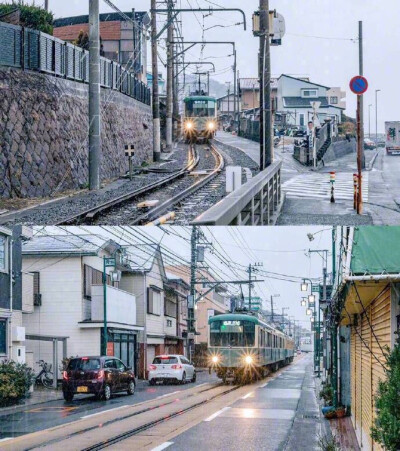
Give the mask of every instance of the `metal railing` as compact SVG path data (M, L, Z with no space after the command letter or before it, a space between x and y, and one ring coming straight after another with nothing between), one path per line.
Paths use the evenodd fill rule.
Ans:
M72 44L38 31L0 22L0 65L42 72L55 76L85 83L89 83L89 52ZM151 103L151 97L150 90L144 83L140 81L134 73L126 69L120 64L102 57L101 62L101 86L110 89L120 92L148 105Z
M278 213L283 202L281 187L281 173L282 161L275 162L263 171L258 174L240 188L230 194L218 203L195 219L192 223L194 225L270 225L276 221Z

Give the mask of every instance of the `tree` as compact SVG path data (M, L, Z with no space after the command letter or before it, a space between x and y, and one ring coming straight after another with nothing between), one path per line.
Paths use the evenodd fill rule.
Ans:
M88 33L81 30L79 33L78 38L74 41L74 45L75 45L85 50L89 50L89 37Z
M400 336L399 334L394 348L391 352L387 349L386 359L387 375L387 380L379 382L378 390L375 400L378 413L371 431L371 437L377 442L381 444L389 451L398 451L400 448L400 404L399 400L400 394Z
M21 1L17 3L7 3L3 1L0 1L0 16L7 14L19 9L21 14L21 25L25 27L37 30L49 34L53 34L53 21L54 19L53 14L40 7L28 5Z

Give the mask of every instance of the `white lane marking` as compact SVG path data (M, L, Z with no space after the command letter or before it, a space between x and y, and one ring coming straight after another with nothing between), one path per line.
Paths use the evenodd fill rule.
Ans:
M243 395L242 399L246 399L254 394L254 392L251 392L247 393L244 397Z
M0 442L9 441L7 440L11 440L14 438L12 437L5 437L7 438L0 439Z
M258 388L263 388L267 386L269 382L267 382L265 383Z
M205 422L209 422L211 421L221 414L225 411L230 409L230 407L224 407L224 408L216 412L212 415L204 420Z
M80 419L84 419L96 416L109 412L119 410L125 408L130 407L129 405L125 405L123 406L117 407L112 409L108 409L103 411L88 415L80 417Z
M167 448L173 444L175 442L164 442L164 443L152 449L151 451L161 451Z
M203 384L195 385L196 388L209 384L210 383L201 383Z

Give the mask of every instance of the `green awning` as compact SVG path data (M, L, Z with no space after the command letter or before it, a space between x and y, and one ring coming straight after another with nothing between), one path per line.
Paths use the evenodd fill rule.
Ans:
M354 236L350 269L352 275L377 274L400 274L400 227L396 226L367 226L361 227L355 229Z

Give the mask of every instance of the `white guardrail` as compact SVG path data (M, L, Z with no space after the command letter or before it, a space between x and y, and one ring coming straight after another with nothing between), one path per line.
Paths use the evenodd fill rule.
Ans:
M258 174L241 187L227 196L208 210L195 219L191 224L195 225L273 225L276 221L283 202L283 198L281 188L281 173L282 161L278 161L273 163L263 171Z

